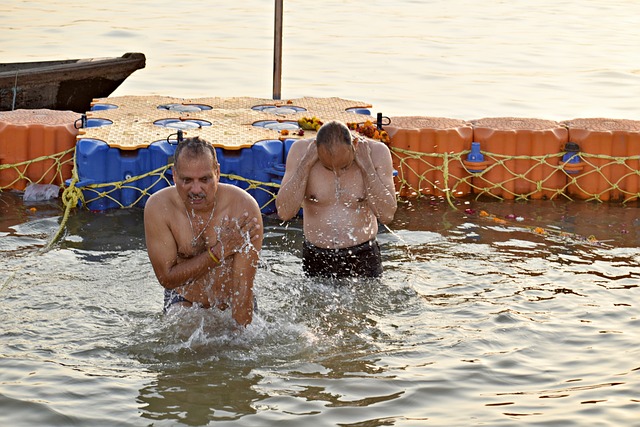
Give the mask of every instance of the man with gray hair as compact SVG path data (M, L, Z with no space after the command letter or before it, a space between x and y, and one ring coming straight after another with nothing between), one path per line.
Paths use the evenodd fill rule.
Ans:
M178 306L198 307L225 310L230 308L232 316L238 325L245 327L253 320L254 303L253 284L263 237L262 215L256 200L245 191L236 186L220 183L220 169L214 147L203 139L196 137L179 142L174 155L173 174L175 185L161 190L153 194L146 203L144 214L145 235L148 255L159 282L164 288L164 305L165 311Z
M338 278L351 277L379 277L383 272L379 245L377 241L378 221L385 224L392 221L397 207L390 150L384 143L358 136L354 137L344 123L330 121L320 128L315 139L298 140L291 147L286 163L285 173L276 201L278 215L283 220L290 220L303 207L303 229L305 240L303 246L303 269L307 275Z

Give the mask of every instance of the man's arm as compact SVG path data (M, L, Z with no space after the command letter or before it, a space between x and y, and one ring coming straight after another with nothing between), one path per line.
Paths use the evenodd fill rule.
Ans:
M253 286L259 259L259 249L252 245L251 248L247 248L247 250L234 255L233 266L232 279L235 285L235 290L230 299L232 310L232 316L238 325L245 327L253 321L254 298Z
M259 231L253 231L250 238L250 243L246 242L233 254L233 267L232 278L234 286L231 297L232 315L233 319L240 325L245 327L253 321L254 297L253 286L259 260L259 253L262 247L263 235L263 226L261 213L257 202L249 195L245 192L246 198L244 202L250 217L258 218ZM240 233L245 234L246 239L250 233L246 230L241 230Z
M299 140L292 145L287 158L285 172L281 185L276 198L276 204L278 216L283 220L289 220L297 214L304 200L309 173L312 167L318 159L316 143L312 140Z
M206 251L178 264L177 244L169 225L170 215L167 215L167 200L160 197L160 192L149 198L144 211L144 220L146 244L149 258L160 285L168 289L173 289L199 277L213 267L214 263Z
M375 215L383 224L387 224L393 220L397 207L397 201L395 193L395 188L393 180L393 167L392 160L389 148L384 144L373 140L361 139L358 143L356 151L356 161L361 170L363 180L367 194L368 203Z

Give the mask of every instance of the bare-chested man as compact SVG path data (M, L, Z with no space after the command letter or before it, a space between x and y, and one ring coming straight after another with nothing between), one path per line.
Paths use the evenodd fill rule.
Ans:
M292 218L303 207L303 227L305 239L303 247L303 269L308 276L338 277L377 277L383 273L379 246L377 242L378 220L385 225L392 221L397 207L393 178L393 169L390 151L386 145L377 141L360 137L355 138L344 124L333 121L325 124L319 129L315 140L299 140L293 144L287 158L285 174L276 199L278 215L283 221Z
M206 308L231 309L233 319L243 327L252 322L254 306L253 284L263 237L262 218L258 204L247 192L235 186L219 183L220 169L214 148L207 142L197 137L186 139L178 144L174 157L173 174L175 185L161 190L151 196L146 204L144 215L145 230L148 255L159 282L165 289L164 306L166 310L173 306L196 306Z

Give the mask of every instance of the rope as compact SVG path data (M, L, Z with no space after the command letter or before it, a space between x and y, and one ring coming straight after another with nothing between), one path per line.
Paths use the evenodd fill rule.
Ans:
M48 251L60 238L62 236L69 218L71 210L78 205L79 201L84 201L82 191L75 185L80 181L77 174L75 149L74 148L73 162L74 166L72 170L72 177L70 183L63 191L61 198L65 209L60 225L57 230L42 250L44 252Z
M489 164L480 172L475 173L468 170L464 162L469 151L454 153L422 153L399 148L391 147L394 164L398 172L398 183L397 187L400 197L444 196L451 206L452 198L460 196L473 196L477 199L484 196L501 200L509 199L524 200L535 198L551 199L556 198L577 199L591 201L620 200L624 203L640 199L640 168L636 166L640 160L640 156L618 157L599 154L580 153L583 168L577 176L566 170L567 162L562 160L563 152L538 156L511 156L492 153L483 153ZM552 179L561 177L567 181L557 186ZM440 158L442 164L436 164Z
M510 199L523 200L542 197L550 199L563 197L571 201L578 195L581 200L592 201L620 200L625 203L640 199L640 155L617 157L599 154L579 153L583 168L578 175L565 171L567 162L560 160L564 153L538 156L509 156L483 152L484 156L488 161L484 170L471 172L465 165L466 155L471 151L436 153L424 153L391 147L392 158L397 172L397 189L399 199L418 198L428 196L445 198L449 206L457 210L455 199L462 197L488 197L500 200ZM171 163L146 173L116 182L90 184L80 188L75 147L62 152L12 164L0 164L0 191L24 183L44 183L63 182L66 178L64 168L70 168L71 176L63 190L61 198L64 210L59 227L42 251L47 251L57 243L63 235L73 208L85 206L104 197L121 208L135 207L151 194L151 190L162 184L171 185L166 173L172 167ZM263 191L271 197L261 206L262 210L275 200L280 183L264 182L234 174L224 174L220 177L244 183L245 190ZM120 190L130 190L140 192L134 201L126 205L113 193ZM33 176L34 172L30 167L37 162L50 162L40 176ZM148 177L156 177L148 188L139 188L139 181ZM555 187L551 181L556 173L566 181ZM494 182L496 174L501 174L502 180Z

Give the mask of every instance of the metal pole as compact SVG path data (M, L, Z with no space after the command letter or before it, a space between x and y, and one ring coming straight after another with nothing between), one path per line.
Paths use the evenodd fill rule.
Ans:
M281 88L282 66L282 39L283 17L283 0L275 0L274 46L274 56L273 79L273 100L281 100Z

